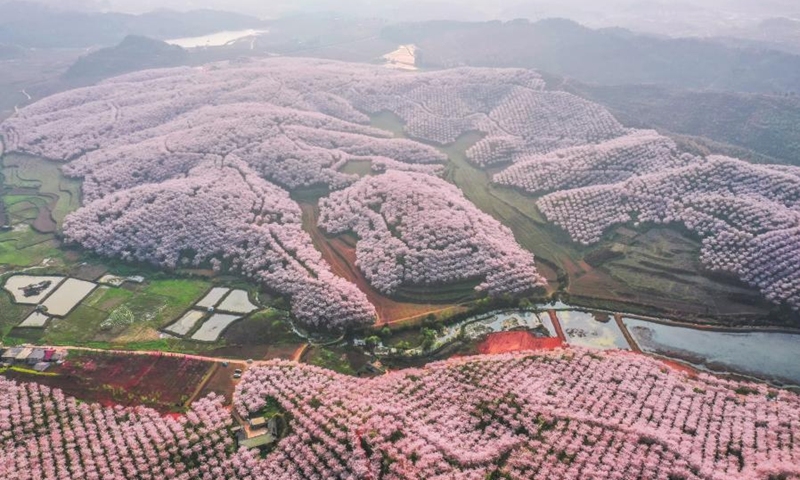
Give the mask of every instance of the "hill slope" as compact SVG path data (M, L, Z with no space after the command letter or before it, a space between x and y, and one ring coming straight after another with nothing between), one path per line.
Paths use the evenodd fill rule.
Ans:
M419 47L420 66L434 68L460 65L533 68L587 82L611 85L650 83L688 88L762 92L779 92L800 91L800 57L777 51L733 48L716 41L699 39L665 39L635 34L623 29L593 30L567 20L554 19L531 23L525 21L473 23L435 22L387 27L383 32L383 37L402 43L414 43Z

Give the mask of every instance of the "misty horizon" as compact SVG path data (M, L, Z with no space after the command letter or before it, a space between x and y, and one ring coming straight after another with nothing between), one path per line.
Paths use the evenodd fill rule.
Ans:
M377 17L391 22L438 20L479 21L500 20L505 21L521 18L536 20L548 18L567 18L591 27L622 27L636 31L671 36L682 36L728 34L741 29L756 28L767 19L782 18L800 21L800 5L790 0L716 0L700 5L688 0L673 2L645 0L614 0L600 4L585 0L539 0L531 1L507 0L495 1L469 0L457 3L440 0L427 0L379 2L368 0L337 1L331 0L311 0L272 2L267 5L257 0L238 0L234 2L219 0L136 0L13 0L4 3L16 2L45 5L54 9L90 12L112 12L139 14L167 10L183 12L206 9L238 13L264 19L273 19L290 15L314 13L336 14L366 18Z

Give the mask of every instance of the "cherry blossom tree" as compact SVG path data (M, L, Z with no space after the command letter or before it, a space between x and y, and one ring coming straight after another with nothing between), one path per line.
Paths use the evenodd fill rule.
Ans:
M518 245L509 229L471 204L456 187L440 179L424 174L389 171L383 175L365 178L350 187L332 194L321 201L319 224L330 234L353 231L359 238L356 248L358 266L373 286L384 293L392 294L402 285L446 284L471 279L481 279L478 289L493 295L523 293L546 283L536 270L533 256Z

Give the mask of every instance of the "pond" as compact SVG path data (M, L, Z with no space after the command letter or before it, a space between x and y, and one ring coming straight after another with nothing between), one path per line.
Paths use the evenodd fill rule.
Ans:
M194 334L191 338L194 340L208 342L213 342L217 341L222 332L230 325L241 318L239 316L224 314L214 314L209 318L208 318Z
M609 315L586 313L588 312L563 310L556 312L565 335L567 343L578 346L603 350L608 349L618 349L629 350L630 347L614 318Z
M61 284L65 277L61 276L42 276L20 275L15 275L8 278L4 287L13 297L15 303L31 305L36 305L40 303Z
M166 40L166 43L179 46L184 48L188 48L212 46L223 46L244 38L258 36L268 32L265 30L261 30L247 29L249 30L229 31L223 31L203 36L182 38L176 39Z
M624 323L633 338L644 352L682 360L704 369L736 373L779 383L789 383L800 386L800 334L773 332L737 332L702 330L679 326L668 325L632 318L623 318Z
M86 297L95 289L96 284L86 281L74 278L69 278L62 283L60 287L43 302L43 306L46 307L48 315L64 317L68 314Z
M646 320L623 316L621 320L635 345L631 345L611 312L591 312L561 303L554 305L539 305L537 310L502 311L479 315L441 329L430 350L435 350L456 340L462 335L468 339L479 339L487 334L515 330L530 330L538 337L556 337L557 333L547 311L554 310L568 344L591 349L618 349L627 350L637 346L645 353L684 362L705 370L743 375L779 384L800 386L800 333L787 333L763 331L740 332L736 331L705 330L662 323L668 320L656 319ZM419 357L430 353L419 347L402 351L382 346L374 350L377 355L401 355L409 357Z

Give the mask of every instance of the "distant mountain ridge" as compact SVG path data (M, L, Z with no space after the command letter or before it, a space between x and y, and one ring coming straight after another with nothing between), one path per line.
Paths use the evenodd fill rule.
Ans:
M236 30L259 27L263 24L259 19L235 13L206 10L179 12L162 10L140 15L133 15L117 13L98 13L58 10L36 3L13 1L0 4L0 43L12 44L30 48L76 48L115 45L129 35L138 35L164 39L204 35L223 30Z
M768 157L764 159L749 158L753 160L800 165L800 98L796 95L775 95L728 92L697 91L650 85L633 85L607 86L583 84L575 81L568 81L563 84L564 90L605 106L625 125L640 128L655 128L662 132L708 138L725 144L739 146Z
M434 22L395 25L383 29L382 37L402 43L415 43L418 47L420 67L441 68L463 65L491 67L517 67L532 68L586 82L610 85L653 84L685 88L770 93L800 92L800 56L772 50L752 48L736 48L712 39L675 39L641 35L619 28L594 30L569 20L551 19L532 23L525 20L484 22L480 23Z
M91 81L145 69L170 67L184 64L188 61L189 53L183 48L157 40L141 36L129 35L117 46L102 49L80 58L64 75L64 79L73 80L78 79Z

